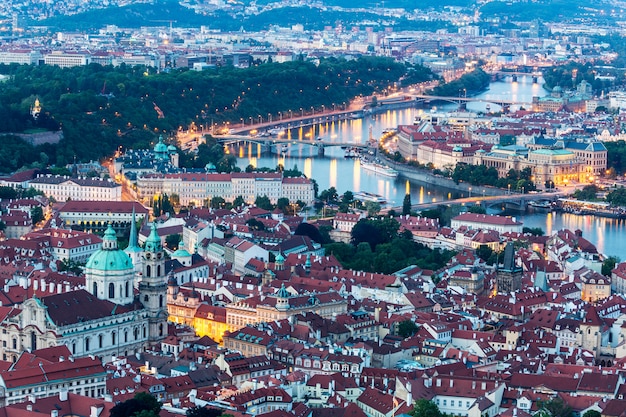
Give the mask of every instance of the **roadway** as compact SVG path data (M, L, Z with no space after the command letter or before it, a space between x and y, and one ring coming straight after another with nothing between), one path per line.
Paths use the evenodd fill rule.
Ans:
M475 205L491 205L501 203L520 201L527 202L533 200L555 200L568 194L560 190L559 192L542 192L527 194L514 193L494 196L478 196L455 199L413 204L411 206L412 210L419 211L433 209L443 205L451 206L452 205L464 205L468 206ZM386 208L383 212L388 212L389 210L402 211L402 206Z
M511 100L481 99L473 97L449 96L437 96L422 94L406 94L409 96L419 99L435 101L446 101L458 103L463 102L479 102L510 106L513 105L518 106L532 106L532 103L526 102L519 102Z

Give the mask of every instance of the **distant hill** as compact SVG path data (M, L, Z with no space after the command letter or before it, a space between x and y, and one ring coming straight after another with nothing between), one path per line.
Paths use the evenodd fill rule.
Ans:
M214 19L210 17L199 15L192 10L182 6L176 2L160 2L153 4L134 4L123 7L116 7L94 10L69 16L57 16L36 23L40 25L49 26L65 30L87 30L101 27L111 24L121 27L135 28L145 26L167 26L169 20L176 21L175 26L182 27L197 27L214 23Z
M309 6L276 8L256 15L235 18L224 11L217 11L208 16L198 14L193 10L182 6L175 2L158 2L154 4L135 4L123 7L106 8L69 16L58 16L36 23L62 30L95 30L110 24L128 28L135 28L149 26L168 26L170 20L175 27L197 27L204 26L225 31L254 31L267 30L274 25L286 27L299 23L303 24L306 30L320 30L327 26L335 26L339 21L346 27L357 25L364 26L361 22L366 22L370 25L383 27L390 26L400 30L420 30L433 31L451 26L447 22L429 21L416 21L403 18L393 20L387 17L383 23L381 16L366 12L347 12L332 10L327 10Z
M485 4L480 8L481 17L486 18L498 18L511 21L531 21L536 19L553 22L562 21L578 18L585 18L594 20L611 18L611 10L615 7L603 0L537 0L532 2L493 1Z

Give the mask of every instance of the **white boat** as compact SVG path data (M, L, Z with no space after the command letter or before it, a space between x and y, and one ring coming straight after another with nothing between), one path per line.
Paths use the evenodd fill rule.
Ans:
M382 204L386 203L387 201L383 196L376 194L364 191L354 192L354 199L359 200L363 202L369 202L367 201L376 202Z
M360 153L358 149L354 148L349 148L345 150L344 157L347 158L358 158L360 155Z
M395 178L398 176L398 171L386 165L381 164L362 160L360 162L362 168L366 170L386 177Z
M528 206L529 205L535 208L546 209L550 209L552 206L550 202L545 200L538 200L540 201L534 200L532 200L528 202Z

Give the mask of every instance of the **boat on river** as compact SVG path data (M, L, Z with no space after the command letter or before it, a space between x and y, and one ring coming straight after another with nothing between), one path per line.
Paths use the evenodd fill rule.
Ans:
M354 198L354 199L359 200L363 202L374 202L382 204L385 204L387 201L383 196L365 191L358 191L353 194Z
M391 178L396 178L398 175L398 171L386 165L380 163L368 161L361 159L360 164L363 169L374 173L383 176Z
M345 150L344 157L347 158L359 158L360 156L360 152L358 148L349 148Z
M528 205L534 208L539 209L544 209L548 210L552 208L552 204L549 201L545 200L532 200L528 202Z

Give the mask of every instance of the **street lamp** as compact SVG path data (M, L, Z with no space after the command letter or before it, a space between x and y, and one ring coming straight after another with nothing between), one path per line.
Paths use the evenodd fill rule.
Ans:
M311 114L314 115L314 108L315 107L311 106Z
M262 125L263 121L262 116L260 115L258 115L260 125L261 123Z
M472 187L469 187L469 197L471 198Z
M304 117L304 111L302 107L300 107L301 115L301 117Z
M509 182L508 187L508 193L510 196L511 192L511 185Z
M271 113L268 113L268 117L269 123L272 123L272 117Z
M242 118L240 118L242 128L243 127L245 126L244 119Z
M292 114L292 110L289 110L289 118L292 119L293 118Z
M282 121L282 112L279 111L278 113L279 115L279 120Z
M254 124L253 123L253 119L252 116L249 117L250 121L250 125Z
M321 105L322 109L322 113L326 112L325 111L325 105Z

